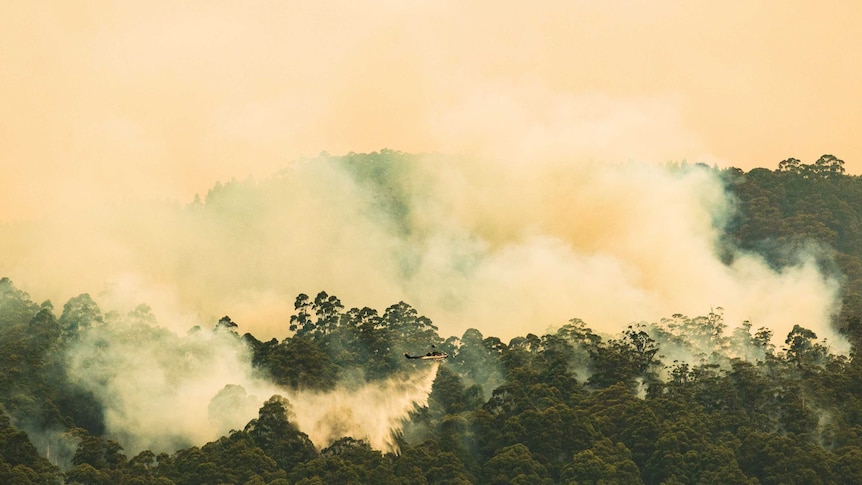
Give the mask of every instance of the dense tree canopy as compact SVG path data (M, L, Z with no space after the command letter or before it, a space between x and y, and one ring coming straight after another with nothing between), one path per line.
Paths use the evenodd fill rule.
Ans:
M788 247L816 247L821 269L845 276L844 305L835 322L852 342L851 355L838 355L801 321L785 336L747 322L725 322L720 308L699 316L673 315L656 322L633 323L615 335L600 335L578 318L545 335L526 334L507 343L472 328L460 336L440 336L434 323L405 301L382 309L346 308L337 296L322 292L298 295L283 338L260 341L226 316L213 324L213 333L244 347L255 370L285 390L330 390L345 380L381 382L418 371L418 366L437 366L427 406L414 411L395 437L398 452L375 451L364 436L341 436L329 443L314 443L294 420L289 398L262 395L257 417L213 441L175 449L126 452L121 438L110 434L104 405L80 377L72 380L64 356L81 339L114 326L141 339L164 334L145 304L125 316L105 315L88 293L70 299L58 314L50 302L38 304L6 278L0 279L0 483L30 484L250 484L413 483L827 484L862 483L862 365L857 358L862 328L862 179L844 174L843 161L829 154L810 164L792 158L781 162L776 170L716 170L740 208L728 227L726 243L760 253L776 268L795 263ZM385 152L376 156L350 155L349 164L366 164L354 170L366 181L386 188L397 177L399 153ZM451 356L442 364L405 360L402 352L434 345ZM213 413L249 399L243 389L228 386L210 404ZM397 194L379 201L393 213L399 231L412 231ZM50 432L72 446L65 454L39 437ZM109 356L110 340L95 340ZM162 355L182 367L183 356Z

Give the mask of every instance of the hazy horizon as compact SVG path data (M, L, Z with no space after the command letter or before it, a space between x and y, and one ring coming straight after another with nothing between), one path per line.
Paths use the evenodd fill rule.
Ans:
M0 7L0 103L6 114L0 122L0 221L30 220L63 210L151 199L187 202L221 180L267 177L302 157L393 149L413 153L487 156L501 164L512 162L700 162L749 169L758 166L772 168L790 156L810 163L826 152L844 159L848 173L862 174L862 144L854 129L862 123L862 95L856 83L862 76L860 5L851 2L787 3L765 1L720 3L548 1L533 7L516 2L349 2L335 0L319 2L77 2L3 3Z

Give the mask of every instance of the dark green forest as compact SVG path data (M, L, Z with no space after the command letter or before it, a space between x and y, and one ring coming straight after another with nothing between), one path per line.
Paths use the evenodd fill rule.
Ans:
M458 336L440 335L434 322L408 303L396 302L384 309L345 307L339 298L317 288L296 297L287 336L261 341L227 316L198 332L219 332L247 350L256 371L286 389L330 389L359 370L365 380L380 381L436 365L436 375L427 406L417 409L394 438L399 452L377 451L360 437L346 436L332 443L314 443L293 423L290 399L274 395L261 404L257 418L213 442L192 444L170 452L151 450L128 453L120 437L109 435L103 405L94 394L69 374L64 355L77 341L110 325L139 339L162 332L146 304L123 316L102 313L98 303L85 292L56 309L51 302L38 303L8 278L0 279L0 483L25 484L416 484L857 484L862 482L862 364L856 357L862 343L862 177L846 175L840 158L827 154L811 164L788 158L773 169L707 169L721 179L736 208L721 244L761 254L776 269L795 264L800 251L816 254L822 272L842 278L842 308L832 322L851 343L849 355L837 354L801 321L785 336L747 322L725 322L721 308L706 309L703 315L670 315L657 322L632 322L615 336L600 335L577 317L547 335L523 335L506 342L473 328ZM346 165L365 165L378 182L408 155L386 152L343 157ZM425 349L432 345L450 355L443 364L403 359L404 349ZM45 450L35 435L51 430L69 443L68 450ZM398 194L379 200L398 214Z

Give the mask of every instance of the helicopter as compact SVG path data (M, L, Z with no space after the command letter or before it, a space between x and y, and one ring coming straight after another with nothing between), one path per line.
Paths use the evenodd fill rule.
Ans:
M448 358L448 354L444 352L436 350L436 346L432 345L435 350L429 352L423 355L412 356L408 353L404 353L404 356L408 359L435 360L443 360Z

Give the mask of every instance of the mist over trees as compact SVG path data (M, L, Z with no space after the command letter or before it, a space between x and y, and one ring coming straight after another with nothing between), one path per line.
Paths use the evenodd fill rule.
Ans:
M757 251L776 267L791 265L802 250L815 253L823 270L842 276L842 309L841 326L857 325L854 321L862 312L862 208L858 205L862 197L862 181L859 176L844 175L843 161L828 153L814 162L807 164L793 158L782 161L776 170L758 168L745 173L737 169L729 169L721 172L729 190L738 200L738 212L728 231L732 241L740 247Z
M493 335L493 321L458 335L440 335L438 326L409 303L396 301L384 308L346 307L339 297L319 288L297 295L280 338L258 339L228 316L180 337L164 329L145 303L124 315L101 311L98 301L85 292L56 309L49 300L40 304L8 278L0 278L0 483L161 484L469 483L774 484L862 484L862 366L855 357L862 341L862 178L844 174L842 160L826 154L812 164L786 159L774 170L715 170L738 207L726 226L722 243L759 253L777 271L795 264L800 253L814 254L821 272L842 278L842 307L832 323L850 343L850 353L839 353L803 321L794 322L786 336L750 321L727 322L722 308L705 308L702 315L673 314L656 321L621 322L619 333L597 332L572 309L572 319L549 333L520 335L506 342ZM339 386L386 382L430 369L436 373L426 406L417 407L393 436L394 450L376 450L365 436L342 435L317 443L299 426L291 391L331 391ZM160 441L142 441L131 427L115 427L123 409L103 397L124 380L118 372L136 365L142 372L126 376L130 385L155 389L155 375L175 388L212 373L230 373L246 363L254 377L284 391L268 395L237 385L224 386L209 401L210 420L222 436L193 442L179 434ZM380 189L398 174L398 152L346 156L343 162ZM393 229L407 234L414 230L397 193L374 202L387 207ZM442 364L404 359L403 352L425 352L433 345L451 356ZM230 189L220 185L190 211L210 204L229 211ZM219 417L251 406L253 416L240 424ZM139 363L129 356L145 342L157 342ZM168 415L173 410L153 407L147 412ZM399 261L402 271L411 272L410 260Z

